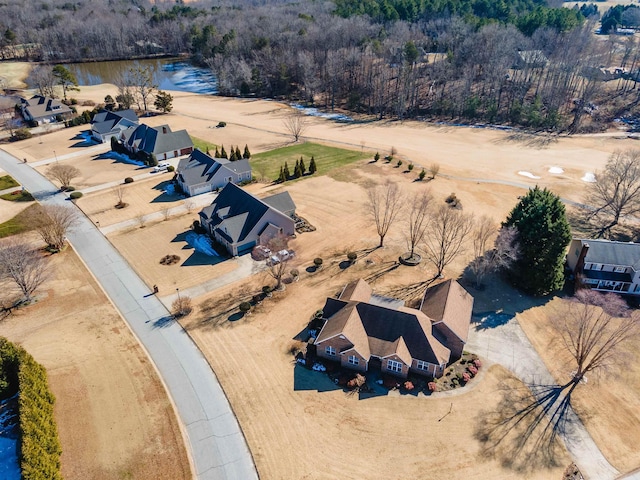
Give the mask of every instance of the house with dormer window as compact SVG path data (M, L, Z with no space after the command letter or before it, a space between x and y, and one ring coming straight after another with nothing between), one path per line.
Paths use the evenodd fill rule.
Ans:
M33 122L39 124L51 123L70 118L73 114L72 109L57 99L40 95L36 95L29 99L21 98L21 113L26 122Z
M604 292L613 292L628 295L640 295L640 244L631 242L619 242L601 239L572 239L567 256L567 265L582 286Z
M456 281L448 280L426 290L420 309L405 308L402 301L375 295L368 283L361 279L346 285L337 298L328 298L322 310L325 322L315 341L317 355L325 359L338 362L344 367L363 372L374 368L405 379L410 372L432 377L440 377L448 363L460 358L467 339L473 305L473 297Z
M236 256L248 253L257 245L263 245L277 235L292 236L295 231L295 205L287 191L261 199L251 194L233 183L227 183L221 190L211 205L204 208L199 214L201 226L220 244L224 246L232 256Z

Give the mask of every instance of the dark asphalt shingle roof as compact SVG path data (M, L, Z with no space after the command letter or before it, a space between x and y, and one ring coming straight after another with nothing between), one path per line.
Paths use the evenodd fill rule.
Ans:
M179 151L186 148L193 147L193 143L186 130L181 130L173 133L168 125L163 125L156 127L150 127L144 124L141 124L136 127L132 127L125 131L125 142L131 147L135 147L149 154L158 154L173 151Z
M111 132L123 119L125 119L132 123L138 123L138 117L132 109L117 111L110 111L102 110L95 115L91 123L91 129L100 134Z
M182 182L189 186L209 182L222 169L229 170L236 174L247 173L252 172L248 160L245 159L232 162L226 159L215 159L195 148L188 158L181 159L177 168Z
M295 212L295 205L289 193L290 192L285 191L271 196L262 200L273 208L285 214L289 215Z
M623 266L631 266L635 270L640 270L640 243L633 243L619 242L597 239L580 239L582 247L585 243L590 246L585 259L585 263L596 263Z

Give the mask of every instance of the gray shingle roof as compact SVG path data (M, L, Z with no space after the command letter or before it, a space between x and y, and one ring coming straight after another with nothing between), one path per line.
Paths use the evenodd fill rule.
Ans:
M263 199L263 201L273 208L285 214L289 215L295 212L295 204L290 196L289 192L285 191L271 196Z
M631 266L635 270L640 270L640 243L628 243L597 239L580 239L582 247L585 243L590 246L586 256L585 262L624 266Z
M39 95L35 95L30 100L20 99L28 114L35 119L72 112L71 108L64 104L60 101L52 98Z
M158 154L173 151L179 151L186 148L193 147L193 143L186 130L181 130L173 133L168 125L163 125L156 127L150 127L144 124L141 124L136 127L132 127L125 132L125 140L129 147L134 147L147 153L152 154Z
M130 109L126 110L118 111L110 111L102 110L95 115L91 123L91 129L97 133L102 134L110 132L124 119L128 120L133 123L138 123L138 118L134 111Z
M182 182L189 186L209 182L219 172L221 168L229 170L237 174L251 172L251 168L247 159L231 162L226 159L221 159L213 158L199 150L195 149L188 158L180 159L177 169L181 177Z

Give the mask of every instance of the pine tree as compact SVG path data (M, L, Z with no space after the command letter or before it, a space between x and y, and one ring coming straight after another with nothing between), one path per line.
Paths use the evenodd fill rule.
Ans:
M299 178L302 176L301 169L298 162L297 161L294 171L294 176L295 178Z
M565 208L559 197L546 189L541 189L537 186L525 195L510 213L503 225L507 227L514 226L518 232L518 242L520 249L520 258L514 263L509 272L511 278L515 285L527 292L536 295L544 295L562 288L564 280L564 262L566 246L571 239L571 232L565 213Z
M300 168L301 176L305 174L306 170L306 166L304 162L303 158L301 155L299 166L300 164Z
M245 145L244 149L243 158L245 159L249 159L251 158L251 154L248 148L248 145Z
M239 149L239 146L236 146L235 154L236 160L239 160L243 158L241 153Z
M278 181L279 183L283 183L287 180L286 179L282 165L280 168L280 172L278 177Z
M223 158L228 159L228 155L224 147L224 145L222 145L221 150L221 158Z
M315 161L314 156L312 156L310 162L309 168L309 172L310 174L314 174L317 170L316 164Z
M216 145L215 153L215 157L213 158L220 158L220 153L218 147Z
M290 174L287 162L286 161L284 165L284 169L283 171L285 180L289 179L290 178Z
M237 160L236 155L235 149L231 148L231 154L229 160L232 161L232 162Z

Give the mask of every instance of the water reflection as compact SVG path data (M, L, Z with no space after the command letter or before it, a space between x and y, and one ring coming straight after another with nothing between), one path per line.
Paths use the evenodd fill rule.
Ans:
M104 83L117 83L119 79L123 78L132 67L150 68L154 76L154 82L160 90L171 90L205 94L217 94L217 82L215 77L209 70L195 66L187 61L180 59L144 59L146 60L96 62L72 64L66 66L75 75L80 85L85 86L97 85Z

